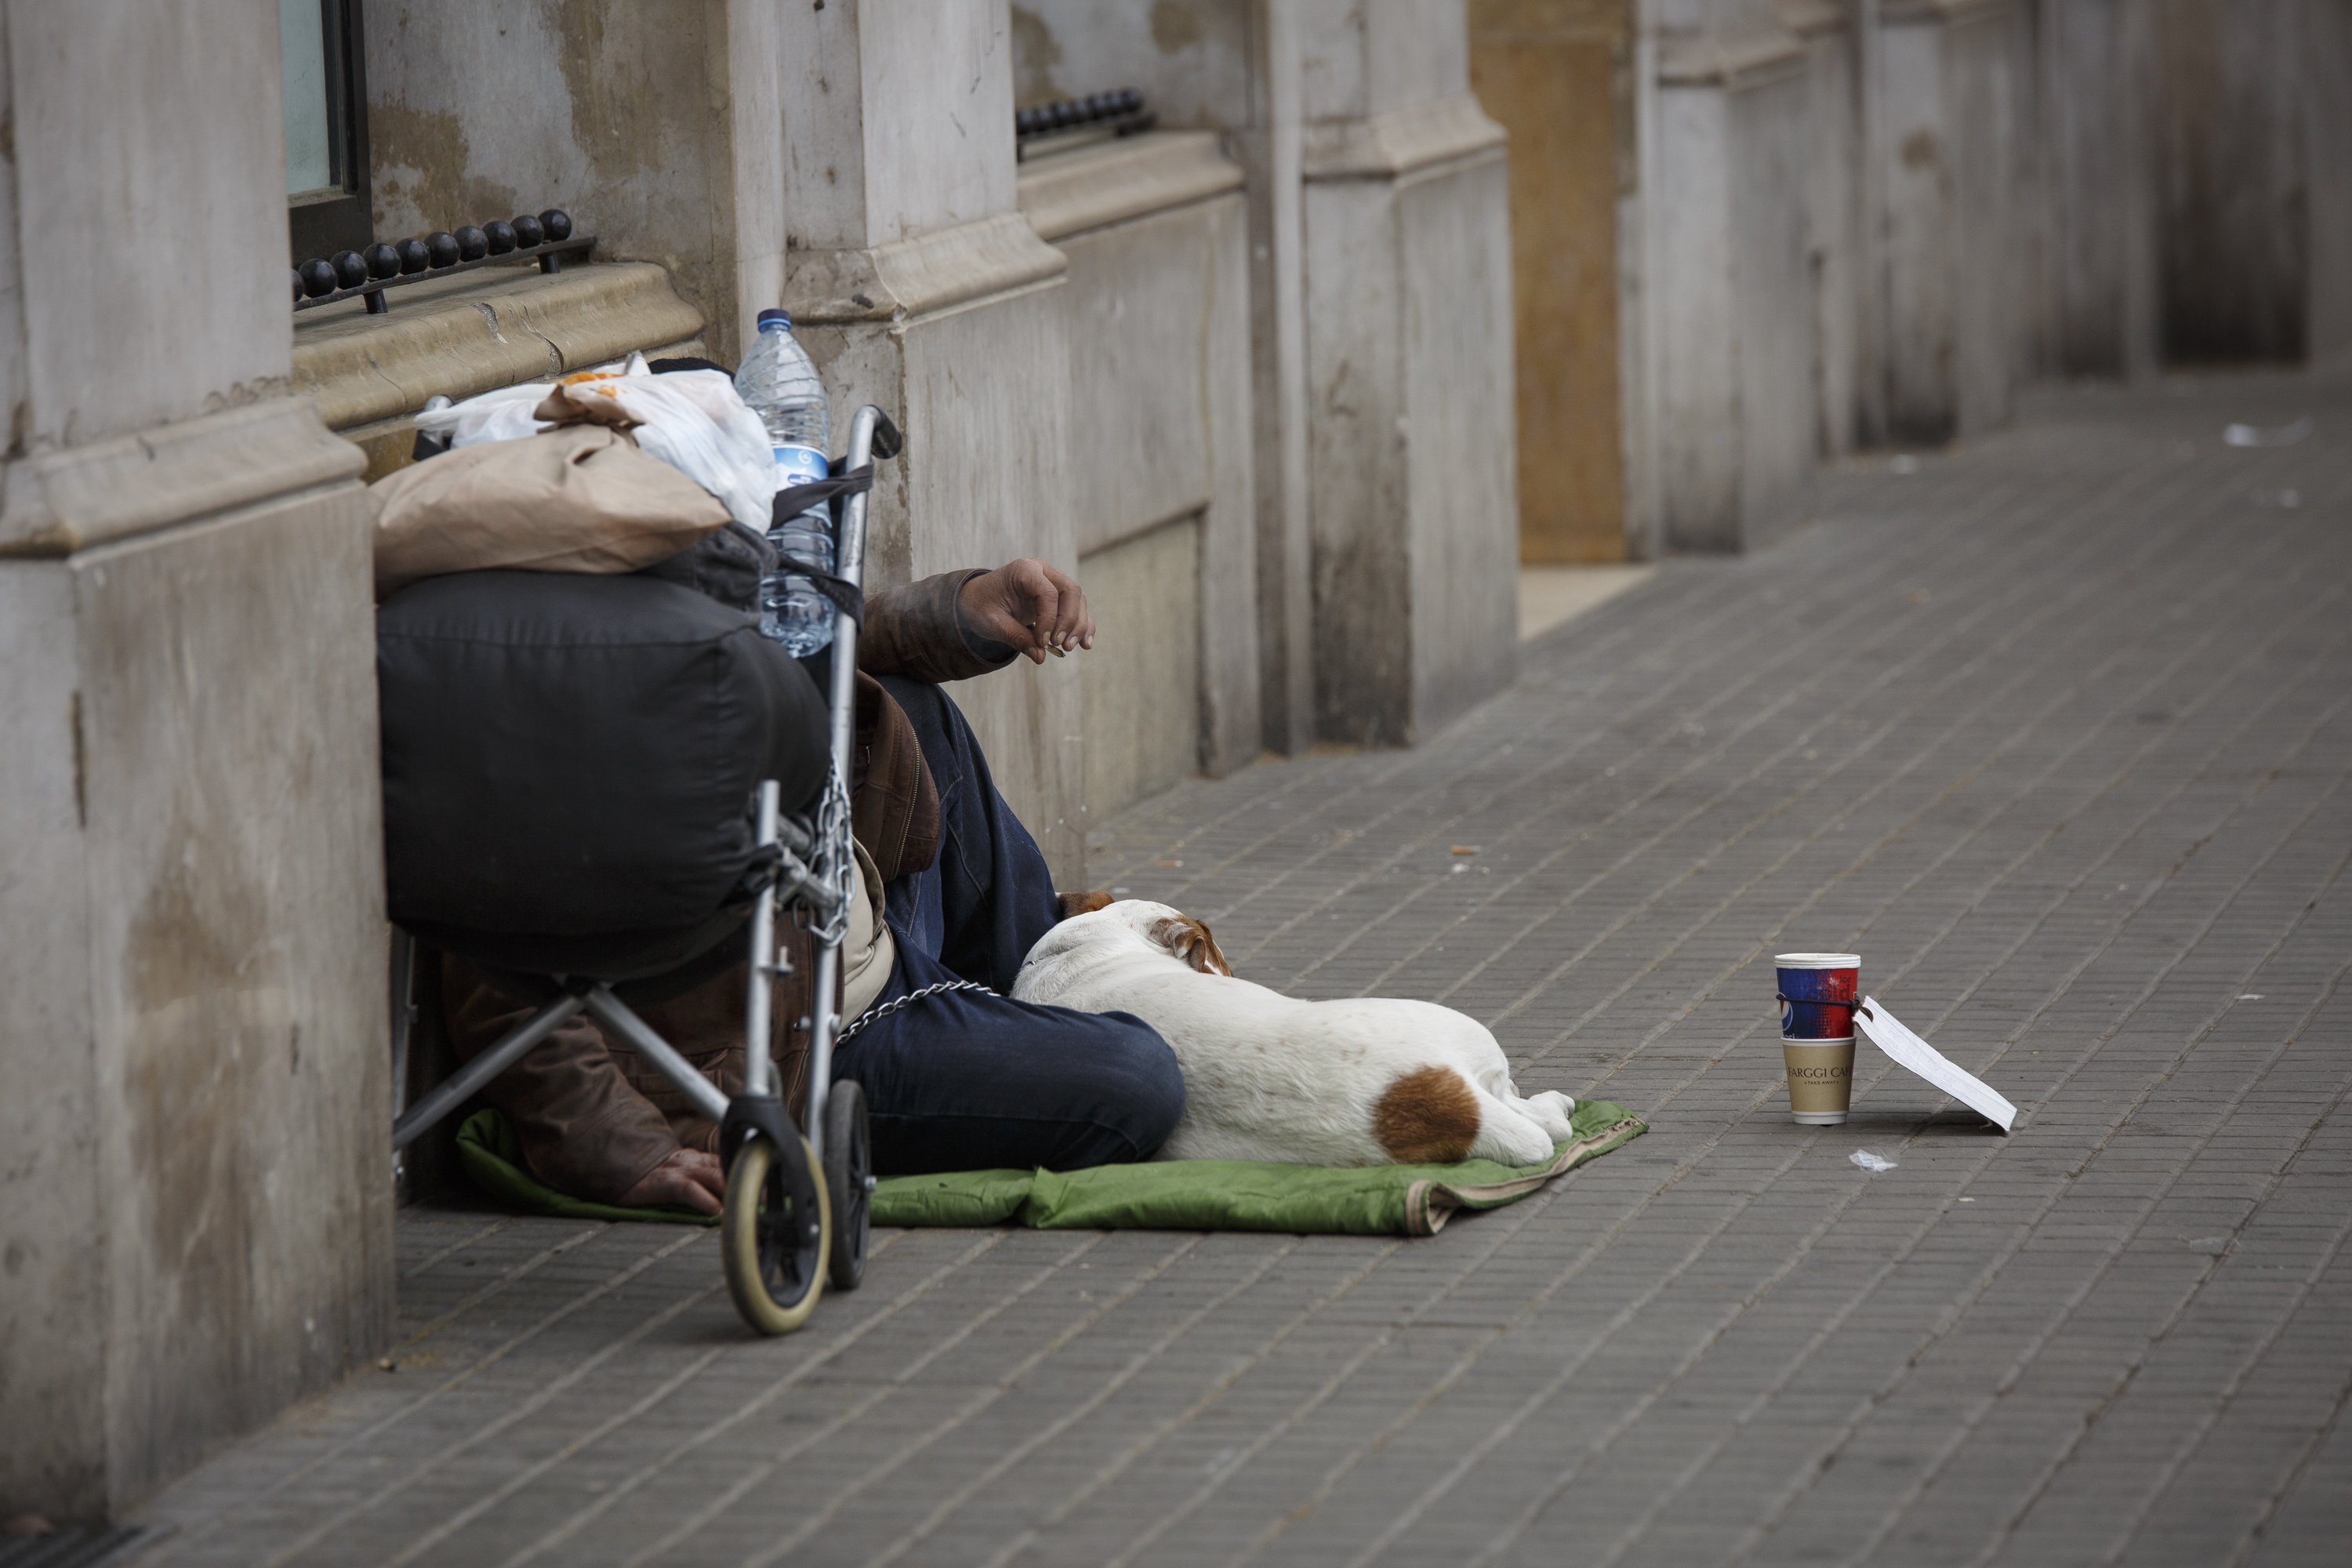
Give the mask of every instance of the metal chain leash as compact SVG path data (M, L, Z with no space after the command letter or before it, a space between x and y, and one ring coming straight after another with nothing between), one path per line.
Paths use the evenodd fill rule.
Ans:
M814 935L821 943L840 943L846 934L854 897L853 883L857 875L852 841L852 807L840 775L831 774L815 816L815 839L811 866L820 881L838 891L839 897L830 917L821 921L814 919L806 905L795 902L792 911L794 923Z
M936 983L869 1008L841 1031L835 1042L836 1048L869 1025L908 1005L934 994L960 991L974 991L992 995L997 994L992 988L975 982L961 980Z

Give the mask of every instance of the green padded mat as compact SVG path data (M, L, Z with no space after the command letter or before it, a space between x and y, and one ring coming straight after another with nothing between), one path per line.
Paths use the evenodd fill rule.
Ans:
M1576 1134L1545 1164L1513 1168L1490 1162L1342 1168L1241 1161L1181 1161L1106 1166L1076 1172L996 1170L882 1178L872 1196L871 1223L887 1226L975 1226L1013 1223L1031 1228L1258 1230L1297 1234L1432 1235L1457 1210L1501 1207L1646 1131L1645 1124L1613 1102L1587 1100L1570 1118ZM485 1109L467 1120L457 1134L461 1157L471 1180L491 1197L525 1211L578 1218L715 1224L715 1219L676 1209L630 1209L574 1200L539 1183L522 1163L519 1142L498 1111Z

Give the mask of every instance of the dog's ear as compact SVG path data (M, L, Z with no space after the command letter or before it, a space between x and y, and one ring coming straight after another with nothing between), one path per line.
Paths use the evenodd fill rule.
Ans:
M1061 892L1057 894L1059 920L1067 920L1082 914L1096 912L1116 901L1114 895L1108 890L1097 889L1079 892Z
M1205 922L1191 916L1179 916L1159 921L1153 928L1153 937L1171 952L1199 972L1231 976L1234 973Z

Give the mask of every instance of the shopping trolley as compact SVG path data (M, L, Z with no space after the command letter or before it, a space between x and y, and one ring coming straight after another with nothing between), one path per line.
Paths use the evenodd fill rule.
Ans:
M829 766L814 806L787 815L773 778L757 786L748 902L729 911L683 960L665 952L657 973L605 954L576 970L541 963L533 973L497 971L501 989L528 994L538 1005L528 1018L394 1116L393 1146L403 1151L565 1024L583 1014L634 1048L719 1128L718 1152L727 1176L719 1231L725 1282L744 1321L764 1334L789 1333L807 1321L827 1283L843 1291L859 1284L865 1261L872 1178L865 1098L856 1081L831 1082L842 942L850 918L856 868L850 830L856 647L872 463L897 456L901 437L886 415L867 405L852 418L847 451L830 479L779 493L777 516L826 503L834 517L835 569L822 584L840 608L825 672ZM631 1004L677 993L680 975L721 973L730 950L749 952L743 1090L730 1099L646 1023ZM791 970L778 939L783 920L808 931L814 950L804 1118L795 1126L770 1050L772 981ZM423 946L410 931L396 931L394 958L394 1079L397 1097L407 1083L415 963Z

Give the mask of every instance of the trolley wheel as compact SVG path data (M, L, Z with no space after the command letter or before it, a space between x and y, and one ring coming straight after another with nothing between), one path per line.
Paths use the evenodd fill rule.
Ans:
M824 1180L832 1222L828 1279L835 1289L844 1291L856 1289L862 1280L869 1228L871 1157L866 1108L861 1086L856 1080L845 1079L831 1085L824 1117Z
M822 1294L831 1225L824 1182L805 1139L794 1136L791 1147L781 1151L765 1137L750 1137L735 1156L728 1178L720 1229L723 1270L730 1296L744 1321L761 1334L779 1335L797 1331L807 1321ZM814 1195L817 1224L812 1236L804 1216L795 1216L793 1194L796 1185Z

